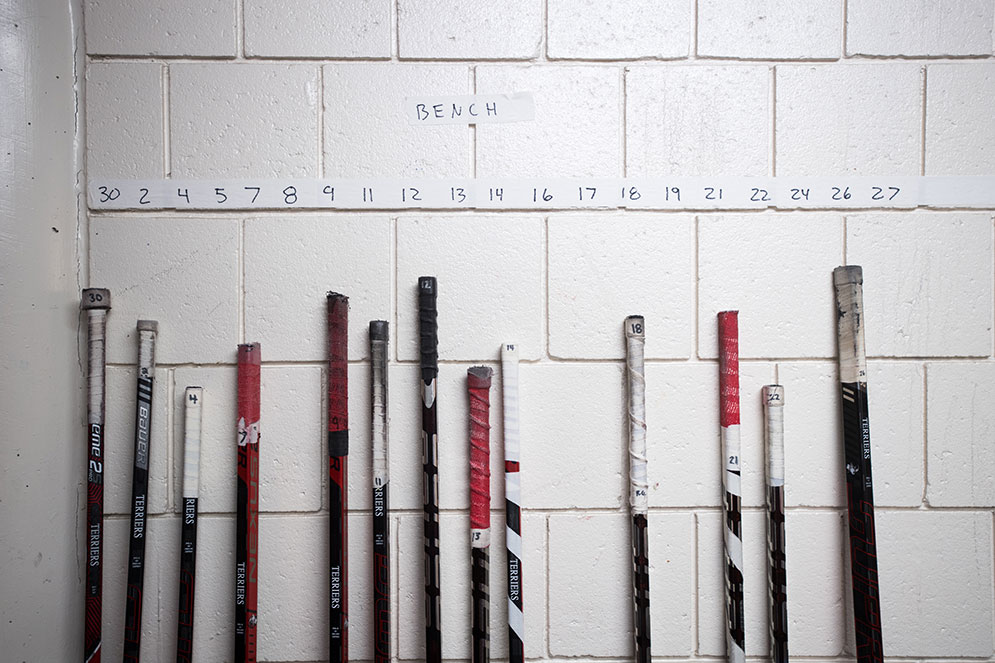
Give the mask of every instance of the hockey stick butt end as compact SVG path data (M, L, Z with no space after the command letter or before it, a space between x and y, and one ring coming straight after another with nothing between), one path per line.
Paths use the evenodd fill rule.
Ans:
M103 288L87 288L82 291L81 296L81 310L88 310L99 309L108 310L111 308L111 297L110 290Z
M837 267L833 271L834 281L834 285L838 286L853 285L861 285L863 280L862 277L862 267L858 265L846 265Z

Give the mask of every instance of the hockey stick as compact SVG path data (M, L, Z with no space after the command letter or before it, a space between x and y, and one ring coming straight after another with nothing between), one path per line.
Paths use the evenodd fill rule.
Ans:
M867 399L866 362L864 340L864 314L862 298L862 269L858 266L840 266L833 272L837 306L838 324L839 366L841 386L845 469L849 527L850 555L857 662L862 663L878 663L884 658L877 566L873 492Z
M720 417L723 457L726 519L724 530L724 538L726 557L725 572L727 592L726 612L727 626L727 652L730 663L745 663L745 649L743 558L741 520L740 411L738 353L738 311L726 311L718 313L720 368Z
M155 346L158 322L149 320L138 320L137 327L139 342L136 423L130 536L123 655L125 663L137 663L140 659L142 601L143 593L145 556L147 533L146 523L152 404L155 363Z
M329 607L330 663L343 663L348 660L348 550L347 505L348 429L348 297L330 291L327 296L328 370L328 425L330 541L329 574L330 602Z
M257 639L257 580L259 469L260 413L260 373L261 353L260 344L239 344L237 355L238 420L237 425L238 465L236 528L235 621L235 663L255 663Z
M372 446L373 480L373 608L374 634L374 663L390 663L391 651L390 539L389 520L388 428L389 424L388 399L387 354L389 339L389 329L387 321L371 321L369 330L372 374Z
M87 511L84 646L84 663L98 663L101 659L102 586L104 423L105 407L105 353L106 319L111 306L110 290L99 288L89 288L82 291L81 309L87 312L88 348L87 390L88 394L87 418L88 422Z
M489 564L490 527L489 412L492 369L484 366L475 366L467 370L467 384L469 396L470 480L471 576L472 618L472 663L489 663Z
M634 651L636 663L650 663L651 659L649 575L649 562L647 528L648 502L648 483L646 449L645 384L644 353L645 333L643 316L628 316L624 325L627 353L626 369L628 385L629 457L630 504L632 515L631 535L633 554Z
M425 569L426 576L425 595L426 663L440 663L442 658L441 643L441 613L438 480L437 418L436 397L438 370L437 285L436 277L420 277L418 281L419 305L420 360L422 384L422 435L424 503Z
M502 349L503 432L504 438L506 517L506 534L508 589L508 613L509 663L524 663L524 622L522 584L522 547L520 469L520 450L518 408L518 351L515 344L505 343Z
M177 663L191 663L192 659L195 594L197 527L197 511L199 492L200 451L202 420L203 388L190 385L185 391L184 457L183 476L183 508L181 540L178 625L177 634Z
M785 531L783 414L784 390L781 385L768 385L763 388L764 424L767 459L768 560L769 614L769 634L772 663L788 663L788 623L787 619Z

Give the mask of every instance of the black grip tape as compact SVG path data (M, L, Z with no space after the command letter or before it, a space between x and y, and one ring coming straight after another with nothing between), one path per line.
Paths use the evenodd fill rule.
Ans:
M423 382L429 383L438 376L438 347L437 306L437 282L435 277L425 276L418 279L420 336L420 362Z
M387 321L379 320L374 320L369 322L369 336L371 341L388 341L388 331L389 327Z
M347 456L349 448L348 430L340 431L328 431L328 441L329 455L338 457Z

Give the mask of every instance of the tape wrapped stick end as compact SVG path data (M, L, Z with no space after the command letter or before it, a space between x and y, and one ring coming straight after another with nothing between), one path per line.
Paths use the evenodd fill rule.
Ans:
M81 310L88 310L101 309L108 310L111 308L111 295L109 289L101 288L87 288L82 291L81 296Z

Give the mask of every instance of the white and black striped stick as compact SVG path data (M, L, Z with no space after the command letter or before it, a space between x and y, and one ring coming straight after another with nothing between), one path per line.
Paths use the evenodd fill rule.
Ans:
M373 481L373 585L374 663L390 663L391 651L390 543L389 522L388 426L389 422L388 401L387 354L389 338L388 321L371 321L369 331L372 372L372 459Z
M724 540L726 557L725 574L727 593L726 607L727 633L727 652L729 663L745 663L744 591L741 516L740 414L738 352L738 311L726 311L718 313L720 376L720 419L723 455L723 481L725 492L725 515Z
M425 575L425 625L426 663L441 663L442 656L440 567L439 523L438 432L437 396L438 368L437 283L436 277L425 276L418 278L420 355L422 410L422 441Z
M131 520L126 601L123 660L127 663L138 663L140 655L145 554L147 535L146 523L152 404L155 363L155 346L158 322L150 320L139 320L137 326L139 346L138 377Z
M834 270L838 323L839 366L842 400L842 415L849 528L850 555L857 663L879 663L884 659L878 578L866 374L866 361L864 339L864 311L862 299L862 270L860 266L841 266Z
M181 536L178 623L177 636L177 663L192 663L195 593L197 527L203 395L203 388L189 385L185 390L184 456L182 493L183 499L183 508Z
M785 539L784 464L783 418L784 388L779 385L767 385L763 389L765 443L767 455L768 567L769 607L769 634L772 663L788 663L788 632L786 586L786 543Z
M508 588L509 663L524 663L524 633L522 551L519 417L518 379L519 375L518 350L514 343L504 343L502 350L503 431L504 439L506 518L506 533Z
M87 473L87 512L84 647L83 659L85 663L99 663L101 659L103 518L104 425L105 411L106 319L112 303L109 290L101 288L89 288L82 291L81 308L87 313L88 350L87 390L88 394L87 417L88 428L87 435L88 458Z
M650 630L649 561L647 527L648 505L648 481L646 449L645 381L644 354L645 334L643 316L628 316L624 326L627 353L626 368L628 388L629 458L630 505L632 516L631 535L633 554L634 649L636 663L649 663L651 659Z
M472 663L489 663L489 561L490 527L489 413L490 405L490 390L493 372L491 368L484 366L474 366L467 370L467 384L469 397L470 483L470 495L472 624Z

